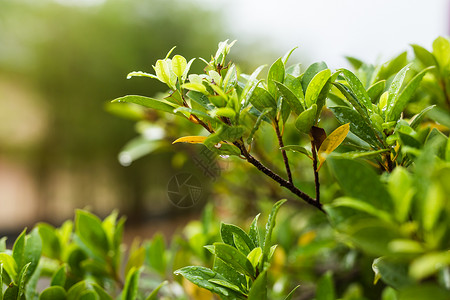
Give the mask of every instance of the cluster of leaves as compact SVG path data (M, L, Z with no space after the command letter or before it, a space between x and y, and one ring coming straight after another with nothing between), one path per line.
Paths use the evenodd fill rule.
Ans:
M15 241L12 250L6 249L6 238L0 239L0 299L95 299L133 299L144 299L143 295L145 291L139 289L139 278L145 260L151 261L152 254L143 247L132 251L128 260L124 263L122 238L125 218L118 219L117 213L113 213L102 221L94 215L79 209L76 213L75 222L67 221L60 227L56 228L46 223L37 224L28 235L25 229ZM149 293L145 299L156 299L158 291L166 283L162 283ZM49 282L49 286L40 291L37 287ZM123 276L124 282L121 273L123 263L126 267ZM150 249L155 241L148 243L145 247Z
M237 66L224 60L234 43L222 42L216 54L206 61L205 74L189 74L191 62L178 55L170 59L170 51L164 60L159 60L154 67L156 75L134 71L128 76L146 76L158 79L170 88L169 95L162 100L140 96L125 96L114 101L133 103L179 116L205 129L210 135L180 137L175 142L201 143L219 155L241 157L277 183L316 208L325 212L342 241L351 249L355 249L374 259L375 283L379 278L392 288L385 290L384 299L422 299L428 292L446 300L449 286L448 238L450 233L448 219L450 210L448 196L450 145L448 138L449 119L450 41L442 36L434 40L432 52L413 44L414 59L409 61L406 51L382 65L375 66L351 57L347 58L355 70L339 69L333 72L323 62L312 64L303 73L299 64L286 67L291 52L272 63L264 80L258 78L264 66L259 67L251 75L239 74ZM313 163L315 199L296 186L286 151L293 151L307 156ZM264 154L254 152L262 138L258 134L265 126L274 130L277 146L271 145L283 160L270 159L268 165L278 161L285 169L286 175L282 176L267 167L253 155L264 158ZM331 174L339 182L339 191L328 192L327 204L323 208L320 198L319 170L327 158ZM209 287L226 286L231 290L246 295L248 286L221 279L220 284L208 282ZM327 136L326 131L329 110L341 125ZM291 128L297 128L297 136L310 137L306 148L301 139L292 139ZM242 252L234 239L228 245ZM257 279L241 270L248 280ZM286 139L294 140L294 144L284 145ZM214 248L208 247L216 255Z

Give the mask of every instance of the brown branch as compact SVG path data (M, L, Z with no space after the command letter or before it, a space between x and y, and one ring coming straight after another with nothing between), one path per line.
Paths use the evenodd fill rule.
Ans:
M315 188L316 200L319 204L320 202L320 184L318 170L318 163L316 147L315 146L313 138L311 141L311 147L313 159L313 164L314 176Z
M278 183L283 187L287 189L300 198L309 204L315 207L321 211L326 214L325 210L323 208L322 204L311 197L299 189L290 182L284 179L262 164L262 163L247 152L244 145L238 142L234 142L234 145L238 147L241 151L241 153L247 161L253 165L259 170L271 178Z
M283 149L281 149L281 153L282 153L283 159L285 166L288 178L288 182L293 183L292 174L290 169L289 162L287 156L286 151ZM275 121L274 124L275 129L278 140L278 141L280 148L282 148L284 147L284 145L281 133L280 132L278 121Z

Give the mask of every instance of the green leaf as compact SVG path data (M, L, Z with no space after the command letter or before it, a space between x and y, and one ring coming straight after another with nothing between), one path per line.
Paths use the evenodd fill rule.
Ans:
M312 155L311 151L310 151L304 147L297 145L288 145L280 148L281 150L292 151L304 154L305 155L312 159Z
M434 182L428 186L427 192L425 198L423 202L422 213L422 224L425 230L430 231L437 225L442 212L445 208L446 198L447 200L444 190L438 183Z
M146 250L146 259L150 267L158 272L163 275L166 271L166 262L165 251L166 247L164 237L160 234L156 234L153 238L147 245Z
M210 123L215 126L221 125L221 122L217 119L212 117L206 113L202 111L199 110L186 107L179 107L177 108L173 111L177 113L180 112L186 112L192 115L194 115L196 116L205 122Z
M384 185L380 180L376 172L366 164L364 164L358 160L346 159L334 157L330 157L328 164L343 190L346 195L363 201L371 205L376 208L387 212L391 212L393 208L392 200Z
M347 135L349 131L349 123L342 125L336 129L329 135L325 138L325 140L321 143L318 151L317 152L319 164L317 170L319 170L326 159L328 155L329 155L343 142Z
M66 282L66 265L64 264L53 274L50 285L53 286L59 286L64 287Z
M430 252L423 255L419 257L414 259L410 264L409 273L411 277L417 280L421 280L430 276L437 273L441 269L445 268L445 267L450 265L450 252L446 251L440 252Z
M227 280L218 279L212 278L214 279L209 279L209 282L211 282L224 287L230 289L234 291L242 294L243 296L244 294L239 287L230 282L226 281Z
M437 66L437 62L434 56L434 55L424 48L418 45L412 43L412 47L416 58L422 63L424 67Z
M26 230L24 230L18 238L17 238L13 248L13 257L16 262L17 266L17 270L22 270L25 265L30 264L27 270L26 278L30 278L32 274L35 270L39 262L42 250L42 242L38 232L37 227L31 231L29 235L26 235Z
M109 249L109 245L107 237L105 232L103 228L101 220L96 216L86 211L81 210L77 210L75 220L75 232L77 236L86 247L95 254L101 258L105 259L108 253Z
M239 250L227 244L221 243L214 243L214 252L216 256L232 267L237 271L242 273L252 278L255 278L255 271L251 262L247 259L246 255L242 254Z
M433 300L449 300L449 291L436 285L428 283L423 283L419 285L408 286L398 291L398 300L419 300L430 299L431 296Z
M18 290L19 290L18 286L14 285L9 285L5 291L4 296L3 294L3 299L6 300L15 300L19 299L18 296Z
M262 112L266 108L271 108L272 110L270 114L273 118L275 116L277 109L277 104L275 100L269 92L264 89L260 87L256 86L249 100L252 105L257 109Z
M435 105L431 105L422 110L422 111L413 117L411 121L410 126L412 129L416 130L422 121L428 111L429 111L435 107L437 106Z
M4 262L0 261L0 300L3 300L3 263Z
M346 86L341 83L337 82L333 82L333 84L345 97L352 105L361 116L362 119L369 121L369 116L366 109L359 101L354 93Z
M171 65L171 60L169 59L165 59L163 60L159 59L155 64L153 67L156 73L157 78L162 82L168 85L170 89L174 90L176 89L175 87L176 77L172 70Z
M296 118L295 123L295 127L301 132L306 134L310 134L309 133L312 127L315 123L317 109L317 105L316 104L312 104L312 106L304 111Z
M18 289L18 295L17 299L21 299L23 295L24 297L25 291L25 285L29 278L28 273L29 275L28 270L31 264L31 262L30 262L23 266L23 267L19 275L17 283Z
M144 263L146 255L146 249L143 247L133 247L130 252L128 260L126 265L125 272L125 276L133 269L139 269ZM161 257L161 263L163 263L163 257ZM156 269L156 270L160 272L160 270Z
M294 294L296 291L300 286L301 285L298 285L293 289L291 291L284 300L292 300L293 296L294 296Z
M255 246L255 245L247 233L239 227L231 224L221 223L221 227L220 229L222 241L226 244L227 244L234 247L238 246L235 243L235 237L233 236L239 236L240 240L244 243L245 243L247 247L250 250L246 253L242 253L246 255L247 255L249 251L256 247Z
M337 106L328 108L334 113L340 124L350 123L350 131L373 147L376 148L382 148L383 145L381 143L378 139L376 134L374 130L370 127L362 116L358 112L351 108L342 106Z
M407 273L408 271L407 264L398 259L386 257L382 257L374 260L372 267L375 274L375 283L381 278L385 283L397 289L410 285L413 281L409 278Z
M386 83L386 81L384 80L380 80L382 81L379 81L370 86L368 90L367 89L367 93L373 103L375 103L378 98L380 97L384 90Z
M260 247L256 247L258 248L254 248L247 256L247 259L251 262L254 268L256 269L260 263L262 256L262 248Z
M54 227L48 224L44 223L40 223L36 226L38 229L38 231L42 240L42 254L50 258L57 259L61 258L61 246L59 238Z
M243 288L243 291L247 289L242 287L247 287L247 277L243 274L237 271L233 268L231 267L222 260L216 256L214 258L214 263L213 270L218 274L223 277L223 279L233 284L234 285ZM212 247L212 253L214 253L214 246L210 246Z
M309 66L303 75L302 80L302 90L305 92L314 76L320 72L327 69L328 68L325 62L317 62Z
M401 114L405 108L407 104L418 87L422 79L425 75L432 67L423 70L414 77L407 85L403 90L396 100L392 105L389 105L389 98L388 101L388 105L386 113L386 121L395 121L399 119Z
M398 300L397 298L397 294L396 290L390 287L386 287L383 291L381 300Z
M400 90L403 84L406 74L410 67L410 64L400 70L395 77L390 86L388 92L388 97L386 109L386 121L388 121L388 117L391 113L394 108L394 106L398 99L400 95Z
M178 114L173 111L176 107L169 103L163 100L159 100L147 97L134 95L129 95L119 98L118 98L112 101L114 103L118 103L122 102L133 103L149 108L154 109L173 114L176 114L182 116L184 115L178 113Z
M260 113L247 139L247 143L250 144L253 140L253 138L256 132L259 128L261 123L264 119L266 115L272 111L272 108L267 108L261 113Z
M407 57L407 52L405 51L389 61L383 65L380 68L378 73L374 79L377 81L384 79L388 79L394 74L395 74L401 70L407 63L408 62Z
M60 286L51 286L42 291L42 292L39 296L39 300L66 300L66 291Z
M134 300L137 298L138 292L138 286L141 269L139 268L137 269L133 267L128 273L122 293L121 298L123 300Z
M390 175L388 183L388 189L393 199L394 204L395 208L395 216L398 221L403 222L407 220L410 210L415 190L413 185L413 181L411 177L407 171L402 167L396 167Z
M263 257L261 261L261 269L265 268L264 267L264 263L268 261L269 260L269 256L271 245L271 235L276 223L276 217L281 206L282 205L287 201L286 199L282 199L277 202L273 205L272 210L268 218L265 228L266 229L263 242L262 245L263 253Z
M284 82L285 72L285 67L283 63L282 58L279 58L272 64L268 72L267 79L268 90L274 99L278 99L278 91L275 82L279 82L282 83Z
M101 286L96 283L91 283L92 286L99 298L99 300L112 300L112 298Z
M283 84L279 82L275 82L276 85L278 90L283 97L283 98L289 106L297 115L304 111L304 108L302 104L295 94L286 86Z
M210 110L214 108L214 105L211 104L208 97L202 93L196 91L190 90L187 94L188 97L192 100L199 104L204 108L207 110Z
M256 248L261 246L260 241L260 237L258 225L258 221L260 214L259 214L257 215L256 215L252 222L250 226L249 232L249 236Z
M369 113L373 111L372 105L372 101L370 97L366 91L361 81L350 71L345 69L340 69L342 70L339 70L343 75L353 92L356 96L359 101L363 104Z
M328 69L324 69L326 70L321 71L314 76L308 86L305 96L305 101L306 107L310 107L314 104L317 104L317 101L320 93L328 81L328 80L331 76L331 71Z
M183 56L179 55L175 55L172 59L172 66L174 74L179 78L181 78L183 75L186 69L187 65L187 61Z
M437 61L441 69L445 69L449 66L450 62L450 41L443 37L441 36L434 40L432 47L433 45L433 54Z
M248 300L266 300L267 298L267 272L263 271L256 279L253 283L250 289L248 296Z
M210 269L204 267L188 266L175 271L174 274L181 275L193 283L203 288L225 297L230 297L234 296L238 299L244 299L244 297L232 290L209 281L209 280L214 278L218 279L225 280L223 277Z
M318 284L317 283L316 296L316 300L335 300L336 298L335 294L335 290L331 272L327 272L320 278Z
M157 297L158 293L162 287L163 287L168 284L168 281L164 281L158 285L147 297L146 300L155 300L159 299Z
M392 215L382 210L376 208L372 205L360 200L347 197L340 197L332 202L331 206L335 207L344 206L342 207L347 207L364 212L377 218L390 222L392 221Z

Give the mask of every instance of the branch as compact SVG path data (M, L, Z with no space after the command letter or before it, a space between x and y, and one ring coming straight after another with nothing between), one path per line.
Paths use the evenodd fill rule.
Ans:
M282 152L283 159L285 166L288 178L289 183L293 183L292 175L286 153L287 152L283 149L281 149L281 154ZM277 137L280 148L283 148L284 146L284 145L281 133L280 132L278 121L275 121L274 123Z
M245 146L237 142L234 142L234 145L240 149L242 154L248 162L255 166L259 170L271 178L275 181L280 184L280 186L284 187L303 200L309 204L315 207L321 211L326 214L323 208L321 203L317 201L299 189L290 182L284 179L265 166L259 161L246 151Z
M317 153L314 141L312 138L311 143L311 147L313 159L313 168L314 172L315 188L316 200L319 204L320 202L320 187L319 176L317 168L318 168L318 164Z

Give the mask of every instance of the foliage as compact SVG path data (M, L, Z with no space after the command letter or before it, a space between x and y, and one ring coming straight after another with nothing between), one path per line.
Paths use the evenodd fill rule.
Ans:
M232 162L246 161L273 181L325 215L335 230L336 237L330 247L338 254L344 247L349 255L356 252L360 258L352 266L363 273L364 260L372 260L376 284L380 279L388 286L383 293L383 299L421 299L427 292L446 300L449 287L448 273L450 269L448 256L450 227L448 220L450 209L448 185L444 184L449 181L449 107L450 40L440 37L434 41L432 52L413 44L414 60L409 62L406 52L379 66L370 65L355 58L348 58L355 70L339 69L333 72L322 62L313 64L302 72L299 64L287 66L290 53L275 61L268 69L265 79L258 79L262 66L249 75L240 73L238 66L225 60L234 43L221 42L217 51L209 61L202 59L205 64L204 74L189 74L191 62L179 55L170 58L173 49L153 66L155 73L132 72L129 76L142 76L154 78L167 85L170 91L165 97L157 99L140 96L124 96L113 101L125 108L136 104L168 113L181 118L203 129L202 134L179 137L174 142L201 144L218 155L236 157ZM221 278L218 272L196 267L189 267L178 272L199 285L227 298L223 291L239 293L232 297L250 296L249 286ZM305 156L312 161L313 198L293 175L291 168L293 161L303 164L298 158ZM218 244L208 247L217 258L232 253L238 258L255 248L230 239L228 245L222 234L225 245ZM331 273L327 273L318 282L317 299L333 299L337 297ZM261 283L243 258L227 265L240 273L233 280L243 276L257 287ZM345 299L364 299L359 287L347 283L347 289L340 291ZM322 186L326 199L321 199L319 171L326 183L336 178L338 185ZM331 115L341 124L327 135L332 120ZM294 152L301 155L288 157L287 152ZM268 128L272 129L271 138L267 137ZM305 137L310 146L305 146ZM260 160L269 157L264 163Z

